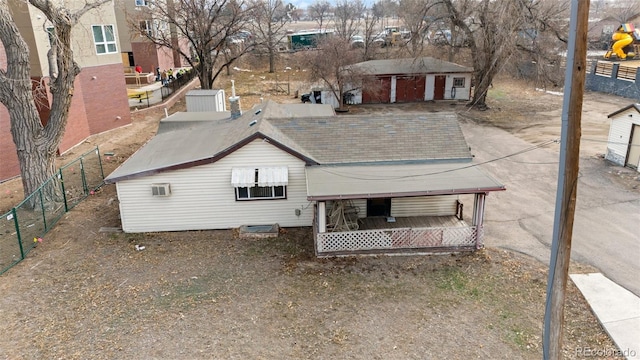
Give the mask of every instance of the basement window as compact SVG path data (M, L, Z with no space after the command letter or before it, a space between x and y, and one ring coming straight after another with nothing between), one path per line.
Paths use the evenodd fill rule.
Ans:
M465 86L465 78L454 78L453 81L453 87L458 88L464 88Z
M171 193L170 184L168 183L162 183L160 184L153 184L151 185L152 191L152 196L157 197L165 197L170 195Z

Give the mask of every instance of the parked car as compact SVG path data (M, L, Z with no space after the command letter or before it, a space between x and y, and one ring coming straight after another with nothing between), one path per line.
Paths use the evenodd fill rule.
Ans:
M355 35L351 37L351 39L350 43L352 48L363 48L365 44L364 39L364 37L359 35Z

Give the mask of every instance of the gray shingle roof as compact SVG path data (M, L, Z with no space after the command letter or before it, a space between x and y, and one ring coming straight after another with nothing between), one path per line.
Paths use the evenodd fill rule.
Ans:
M345 67L364 74L375 75L410 74L445 73L469 73L473 72L473 68L463 66L453 63L429 57L424 57L420 58L391 59L379 60L372 60L355 64Z
M279 146L311 164L334 164L384 162L420 162L442 160L471 160L471 155L454 113L437 113L404 115L391 118L376 116L326 116L334 112L329 105L306 104L284 105L266 101L234 120L229 118L207 121L185 122L188 127L159 133L105 179L107 183L168 170L188 167L213 162L255 138L269 138L275 146ZM181 113L181 121L188 121L188 113ZM202 120L204 115L200 111L193 119ZM211 115L213 119L220 115Z
M268 119L271 123L301 149L320 164L332 164L382 162L472 159L469 150L457 120L457 115L453 113L435 113L427 114L415 114L390 117L376 116L347 116L320 118L286 119Z

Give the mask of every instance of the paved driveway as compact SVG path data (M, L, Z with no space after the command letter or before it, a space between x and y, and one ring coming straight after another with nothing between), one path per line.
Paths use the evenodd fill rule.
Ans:
M628 169L612 166L603 160L594 157L581 159L576 211L572 244L572 259L598 268L608 277L640 297L640 191L631 189L613 180L617 171L629 173ZM508 191L489 194L486 204L485 241L486 246L500 247L528 254L544 262L549 263L555 207L558 167L559 144L554 144L481 166L505 184ZM502 157L531 147L532 145L501 129L463 122L462 128L477 163Z

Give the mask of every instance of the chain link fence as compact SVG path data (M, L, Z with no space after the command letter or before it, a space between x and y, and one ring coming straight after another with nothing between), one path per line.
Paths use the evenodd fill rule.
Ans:
M25 258L29 251L37 245L42 237L50 230L64 214L74 207L103 184L104 176L101 159L98 147L83 154L70 163L60 168L57 173L46 181L34 192L0 218L0 275Z

